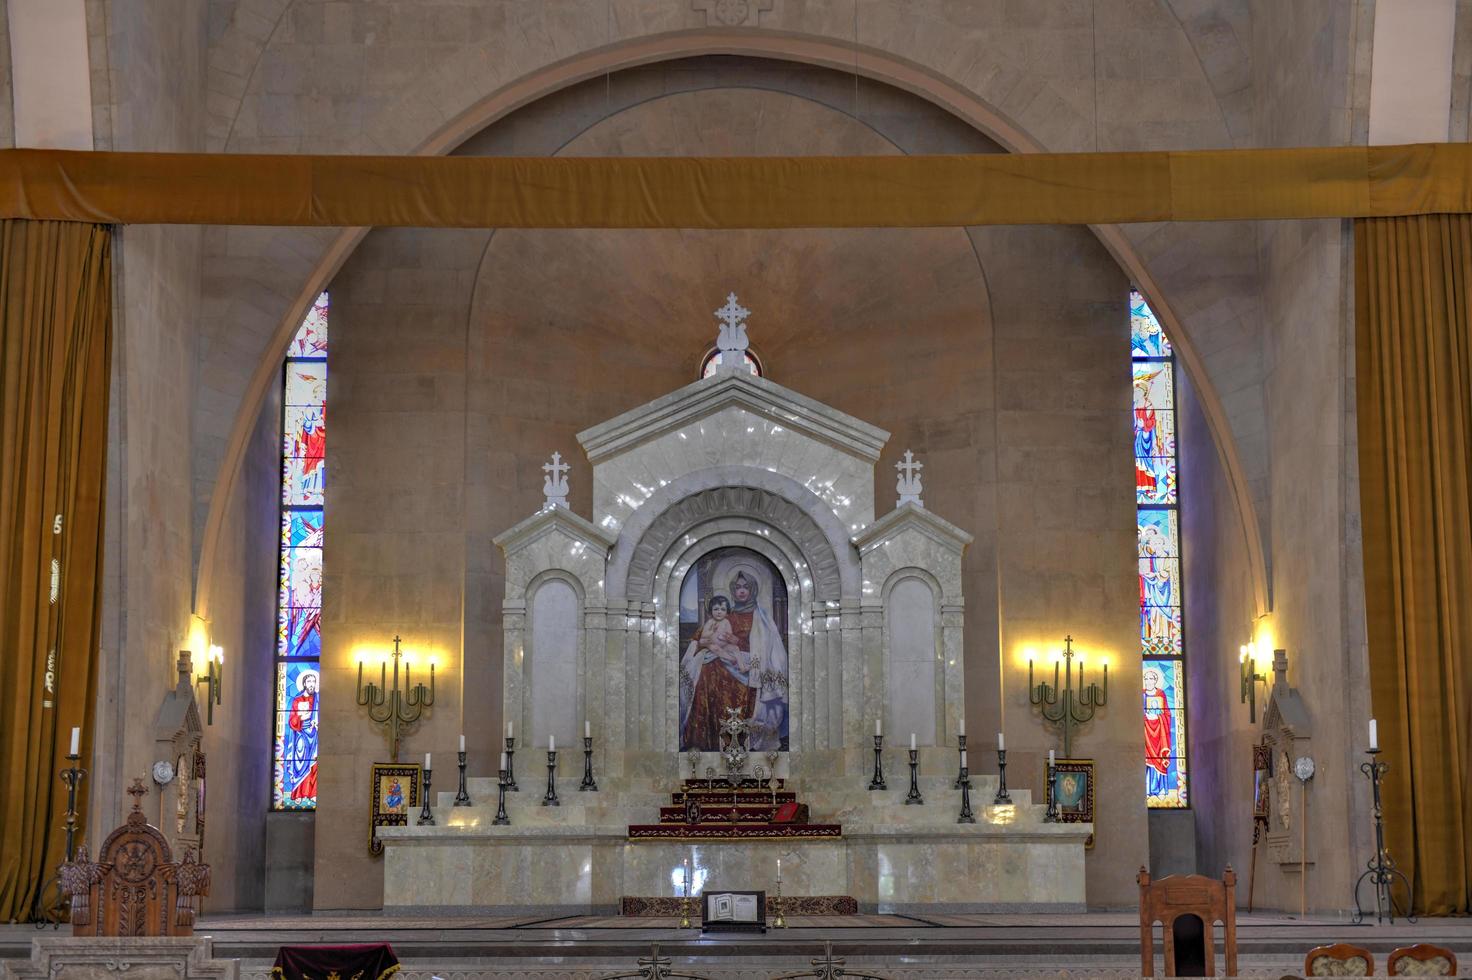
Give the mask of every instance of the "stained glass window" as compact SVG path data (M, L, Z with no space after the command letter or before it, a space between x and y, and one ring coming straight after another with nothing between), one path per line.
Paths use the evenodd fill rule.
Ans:
M1140 639L1147 803L1151 808L1183 808L1189 805L1186 742L1186 712L1180 540L1173 350L1158 320L1139 291L1131 289L1130 302L1134 450L1136 487Z
M329 299L325 292L319 296L288 348L283 375L282 499L278 585L278 620L274 680L273 808L277 810L308 810L316 807L321 640L320 635L325 474L325 412Z

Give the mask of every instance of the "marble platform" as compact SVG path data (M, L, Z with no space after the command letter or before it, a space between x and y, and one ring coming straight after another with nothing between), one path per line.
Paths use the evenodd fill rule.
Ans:
M628 824L649 822L669 796L653 787L593 793L561 792L562 806L545 808L523 778L521 793L507 794L511 826L494 826L495 790L492 780L471 780L472 807L452 807L453 793L439 795L435 826L382 828L385 911L515 911L550 915L615 913L622 895L678 895L684 861L692 861L695 894L716 888L776 890L777 861L781 860L785 895L849 895L867 912L1081 911L1084 907L1084 844L1092 825L1047 823L1027 790L1012 790L1012 805L994 806L996 776L973 777L974 824L956 824L960 795L947 776L921 779L924 806L903 806L907 785L867 793L859 779L828 780L801 792L817 819L843 823L840 839L719 842L629 841Z

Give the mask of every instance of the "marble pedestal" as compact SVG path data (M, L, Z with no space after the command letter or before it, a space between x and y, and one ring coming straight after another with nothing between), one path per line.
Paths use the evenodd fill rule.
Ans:
M385 910L519 911L534 914L614 913L622 896L678 896L684 862L691 860L696 894L709 889L776 889L777 860L782 859L783 895L848 895L867 912L1076 911L1084 910L1084 843L1091 825L1045 823L1027 791L1013 791L1014 805L983 805L995 794L995 776L974 779L975 824L956 824L960 796L943 777L922 781L926 806L903 807L903 789L880 792L821 790L804 794L822 820L834 813L843 824L843 837L837 840L700 842L627 840L627 824L647 821L662 797L653 791L564 795L561 808L540 808L536 794L508 794L512 826L493 826L495 792L490 782L472 789L472 797L488 804L452 809L450 794L443 796L436 826L383 828Z
M75 937L52 936L32 939L32 952L29 961L0 960L0 980L238 980L239 960L214 958L211 939L206 937Z

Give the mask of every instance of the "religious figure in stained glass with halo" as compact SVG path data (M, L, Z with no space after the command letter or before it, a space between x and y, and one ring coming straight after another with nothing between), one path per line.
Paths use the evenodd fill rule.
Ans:
M1145 767L1148 803L1155 806L1181 807L1186 805L1183 766L1184 739L1179 714L1177 673L1180 667L1180 661L1146 661L1143 670L1143 704L1145 747Z

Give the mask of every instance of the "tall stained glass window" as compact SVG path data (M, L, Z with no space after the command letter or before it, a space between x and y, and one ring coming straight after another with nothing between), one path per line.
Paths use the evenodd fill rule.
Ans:
M327 293L320 294L288 348L284 366L281 535L278 587L278 617L274 685L275 732L273 757L273 808L277 810L308 810L316 807L321 640L320 636L325 472L325 412L329 299Z
M1133 425L1136 489L1139 597L1140 606L1139 631L1142 666L1147 805L1153 808L1182 808L1189 805L1186 742L1186 716L1176 424L1173 350L1155 315L1137 289L1130 292L1131 354L1133 385Z

